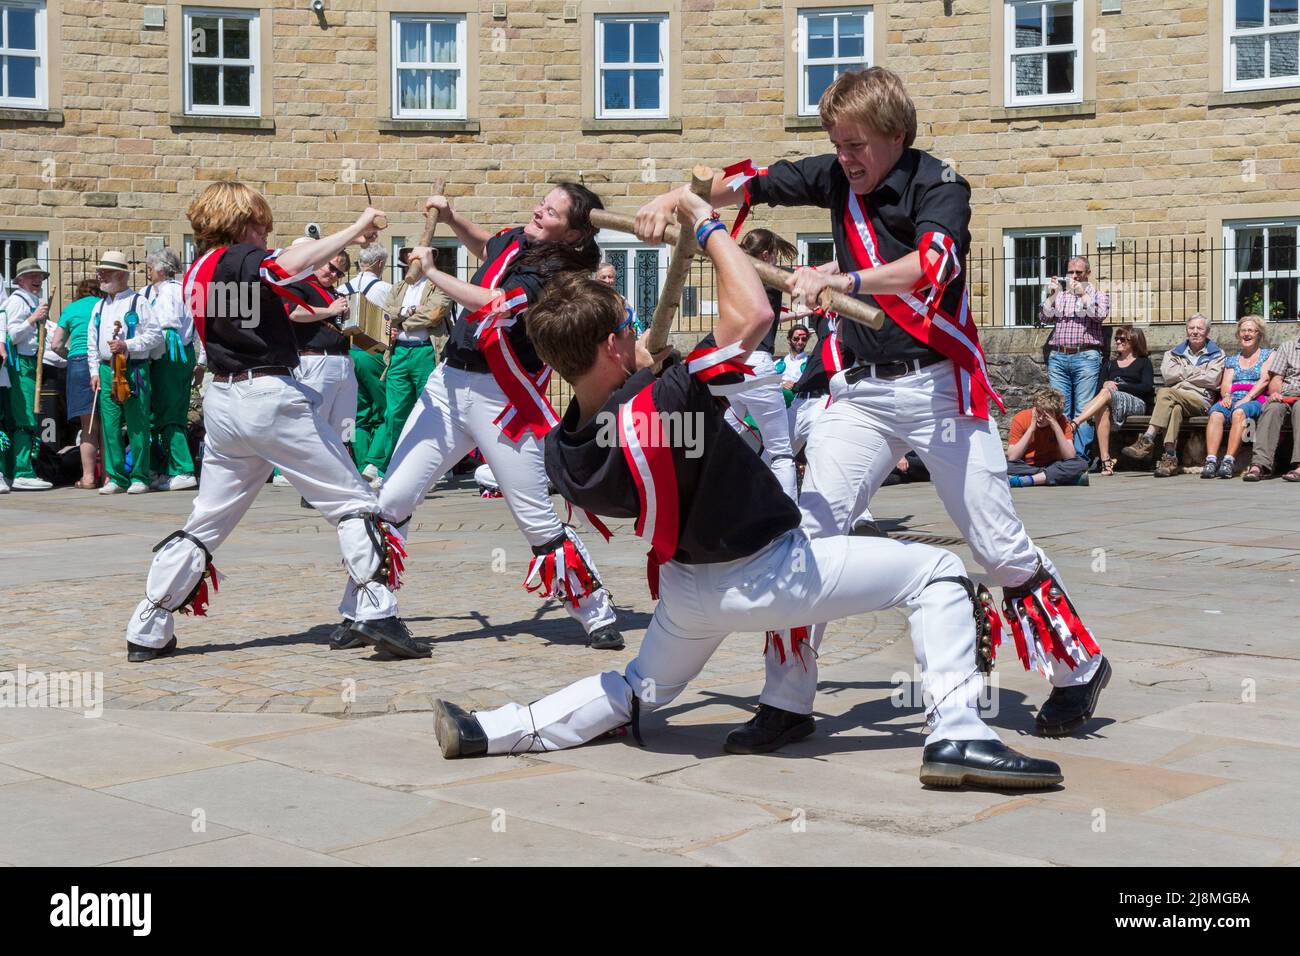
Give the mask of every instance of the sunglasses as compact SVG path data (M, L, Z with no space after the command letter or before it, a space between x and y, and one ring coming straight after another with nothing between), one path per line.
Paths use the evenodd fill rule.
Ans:
M613 331L615 335L632 325L633 319L633 315L628 315L624 320L617 325Z

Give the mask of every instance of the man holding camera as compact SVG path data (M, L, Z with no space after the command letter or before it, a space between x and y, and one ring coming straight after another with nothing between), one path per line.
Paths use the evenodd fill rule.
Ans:
M1064 396L1064 415L1072 420L1096 394L1099 386L1103 344L1103 325L1110 312L1109 296L1090 283L1090 267L1086 257L1076 256L1068 260L1066 276L1051 278L1039 310L1039 322L1056 326L1048 343L1049 351L1047 365L1049 384ZM1094 438L1094 426L1086 421L1074 433L1074 445L1082 456Z

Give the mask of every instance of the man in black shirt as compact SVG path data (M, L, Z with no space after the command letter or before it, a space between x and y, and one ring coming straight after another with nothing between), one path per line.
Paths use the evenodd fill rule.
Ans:
M1028 535L1011 501L1002 442L989 416L990 403L1002 404L991 386L967 298L963 264L969 247L970 189L965 180L937 158L912 147L916 132L916 110L897 75L877 67L840 75L821 98L821 119L836 153L746 171L732 180L714 179L713 204L814 205L829 209L840 274L805 268L795 271L789 286L796 301L812 302L826 286L871 300L888 316L880 330L843 322L839 332L855 363L830 381L832 404L818 420L807 445L808 467L800 499L805 528L812 537L845 533L856 509L865 505L909 448L924 461L946 509L993 582L1004 589L1003 608L1023 666L1040 671L1055 687L1035 720L1040 733L1058 737L1080 728L1092 715L1111 668L1067 599L1059 612L1048 602L1065 594L1055 567ZM773 655L770 641L762 706L793 715L811 714L816 685L816 664ZM658 241L677 201L671 192L642 207L637 216L637 234L645 241ZM760 729L768 712L760 710L755 724L727 746L739 753L774 749L776 738Z
M211 556L240 521L276 466L336 530L345 566L356 581L387 593L396 587L401 555L400 543L379 516L375 494L356 471L337 433L316 412L311 394L291 375L299 360L287 308L306 304L293 286L364 234L374 233L379 210L369 209L351 226L332 235L284 250L267 251L266 243L273 219L265 199L241 182L216 182L205 189L187 209L199 255L185 276L185 298L207 350L213 378L203 400L206 443L200 488L185 526L156 545L144 597L127 624L128 659L140 663L175 650L174 612L205 614L209 582L215 592L219 580Z
M541 356L574 386L574 401L546 441L547 472L567 499L600 515L636 518L636 532L650 542L651 589L661 597L637 656L625 670L591 676L528 706L515 704L472 715L442 700L435 703L437 735L444 757L553 750L583 743L630 722L639 740L638 712L670 704L700 670L729 631L782 628L905 604L915 608L912 633L931 706L920 780L938 786L1045 787L1062 780L1057 764L1025 757L1005 747L979 717L976 701L983 681L976 657L974 589L955 555L923 545L840 536L811 541L798 527L801 516L776 479L724 420L718 394L752 371L743 362L769 329L772 312L754 270L705 202L686 190L679 211L681 229L692 228L717 268L719 314L713 349L704 345L654 376L655 360L630 328L616 293L594 279L574 278L552 290L530 314L531 333Z

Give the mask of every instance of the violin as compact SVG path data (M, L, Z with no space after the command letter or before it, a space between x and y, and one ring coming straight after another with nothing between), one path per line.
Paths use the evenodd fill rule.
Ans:
M128 355L124 353L115 353L112 357L112 364L113 376L111 390L111 398L118 403L124 403L134 395L127 373ZM117 338L121 331L121 321L115 321L113 337Z

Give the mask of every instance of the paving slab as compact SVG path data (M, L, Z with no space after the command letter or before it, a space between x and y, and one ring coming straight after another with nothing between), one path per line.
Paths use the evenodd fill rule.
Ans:
M242 868L254 866L301 867L344 867L356 865L340 858L310 851L285 843L249 833L195 845L138 856L108 864L117 867L221 867Z

